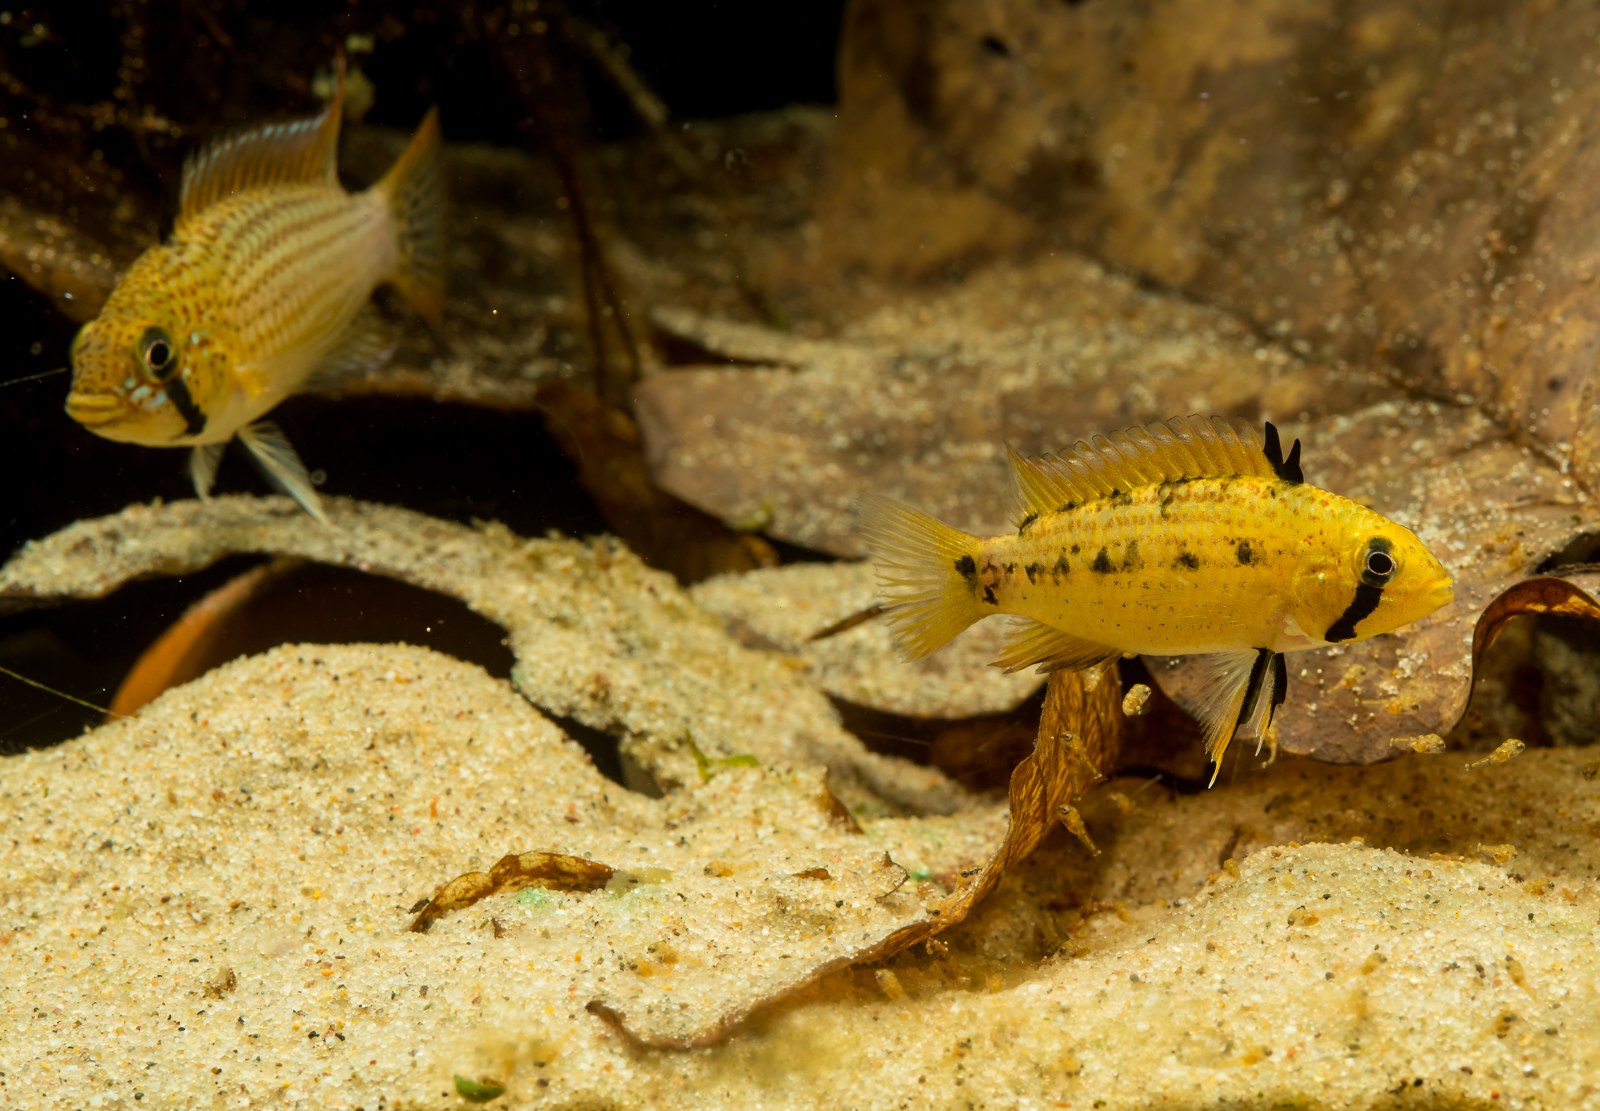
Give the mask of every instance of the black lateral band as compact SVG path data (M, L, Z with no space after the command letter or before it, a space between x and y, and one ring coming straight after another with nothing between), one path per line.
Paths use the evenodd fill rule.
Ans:
M186 427L181 436L197 436L203 433L207 425L207 418L194 403L185 382L181 377L177 377L166 386L166 395L185 422Z
M1351 603L1326 632L1323 639L1330 643L1338 643L1356 638L1356 626L1375 611L1382 596L1383 588L1362 583L1357 588Z

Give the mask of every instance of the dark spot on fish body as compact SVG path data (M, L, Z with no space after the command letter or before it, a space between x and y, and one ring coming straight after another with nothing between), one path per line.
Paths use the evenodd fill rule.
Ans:
M1063 550L1058 554L1058 558L1052 570L1052 574L1053 578L1058 579L1067 575L1070 571L1070 567L1066 551Z
M1114 505L1125 505L1131 502L1132 498L1131 491L1124 489L1115 490L1108 496L1110 501Z
M1070 550L1071 554L1075 555L1079 554L1081 550L1081 545L1074 543L1076 544L1071 545Z
M1109 557L1108 549L1102 546L1090 565L1090 569L1098 574L1111 574L1115 569Z
M1015 574L1017 566L1015 562L1007 562L1002 565L1004 571L1008 576Z
M1250 565L1256 561L1258 554L1248 540L1239 540L1236 545L1235 551L1237 562L1241 565Z
M1180 551L1174 562L1174 567L1181 567L1187 570L1199 570L1201 563L1199 557L1189 550L1185 549Z
M977 566L975 560L971 554L964 554L954 561L954 569L966 579L970 581L977 577Z
M1026 532L1029 526L1037 520L1039 515L1036 513L1030 512L1021 520L1018 526L1018 530L1019 536Z
M992 585L984 587L983 596L983 601L990 606L998 606L997 598L995 594L994 587Z
M1030 584L1036 583L1039 576L1044 572L1044 568L1042 564L1037 562L1033 562L1025 565L1024 570Z
M1122 565L1123 571L1133 571L1143 567L1143 561L1139 551L1138 540L1129 540L1125 550Z
M1057 512L1062 513L1069 513L1079 508L1079 503L1073 502L1068 502L1058 508Z

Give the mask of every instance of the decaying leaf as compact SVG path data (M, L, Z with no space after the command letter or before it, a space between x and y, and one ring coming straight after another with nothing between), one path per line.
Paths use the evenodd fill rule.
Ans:
M533 887L564 892L585 892L603 889L617 872L610 866L581 857L547 852L529 852L501 857L487 872L467 873L445 884L418 914L409 927L412 932L426 932L436 920L448 913L466 908L489 896L515 892Z
M1281 750L1347 763L1391 757L1391 737L1448 731L1464 712L1472 678L1471 628L1485 605L1592 529L1583 492L1539 452L1520 445L1480 410L1400 394L1378 374L1316 365L1261 343L1215 312L1140 289L1079 260L1053 259L980 273L915 313L884 311L856 325L849 357L798 364L797 370L679 370L655 376L641 387L640 415L661 480L682 497L722 513L737 513L757 491L776 508L770 530L786 538L845 553L857 551L848 506L869 489L898 497L972 531L996 533L1008 526L1010 482L1001 453L1007 443L1026 453L1051 450L1094 432L1197 408L1269 417L1303 440L1307 480L1369 504L1417 531L1456 578L1456 603L1413 627L1352 645L1290 656L1290 697L1277 718ZM1180 705L1193 699L1184 662L1151 660L1152 672ZM716 454L693 449L678 434L691 414L716 426L722 447ZM981 331L978 322L1003 303L1012 325ZM812 343L795 350L806 359L833 359L837 350ZM941 385L956 374L962 389Z
M310 529L287 501L235 497L130 509L111 517L81 523L29 545L0 570L0 609L16 609L68 597L101 597L130 580L151 575L188 573L230 554L262 552L384 574L455 598L506 629L516 662L512 679L537 706L621 737L622 754L660 788L699 781L685 738L691 733L709 756L749 752L765 766L827 766L839 797L853 810L871 813L954 811L970 801L967 793L934 770L868 752L842 725L826 697L778 658L740 646L667 575L650 569L615 540L522 539L495 525L474 529L395 509L330 499L331 528Z
M506 824L493 837L541 839L443 885L412 922L411 931L542 946L546 935L507 928L514 893L532 887L577 898L645 900L652 932L667 922L669 965L623 982L589 981L587 1006L645 1044L699 1046L722 1039L751 1013L835 970L900 951L957 923L1054 825L1058 816L1114 766L1121 726L1120 693L1110 673L1062 674L1053 678L1034 751L1012 774L1007 831L995 846L993 812L983 805L950 815L933 852L920 830L964 796L924 768L867 754L841 730L830 742L817 735L832 717L820 695L780 661L736 645L664 577L643 569L625 548L558 541L522 541L491 529L474 531L395 510L330 502L331 529L307 529L291 505L280 501L222 500L134 510L36 542L0 571L0 594L14 606L53 597L99 595L140 574L183 572L232 551L264 551L381 571L452 594L510 629L520 687L538 701L597 722L596 705L627 698L610 723L634 721L640 759L650 758L664 799L620 798L585 764L561 786L554 765L523 776L539 784L545 812L522 833ZM643 720L627 711L648 677L652 688L692 691L671 746L660 745L674 714L659 698ZM855 820L826 786L834 778L855 778L854 808L865 816L920 796L924 817ZM291 648L226 668L288 667ZM443 789L485 801L484 783L454 777ZM666 774L685 750L708 775ZM692 968L699 971L691 1006L672 993ZM327 745L338 731L302 724L303 734ZM300 716L314 711L298 697L272 703ZM926 883L940 873L962 878L947 893ZM319 662L357 649L316 648ZM145 729L142 715L120 721L116 728ZM578 625L587 649L561 637ZM494 930L478 929L468 910L489 918ZM212 672L198 683L239 682ZM809 714L773 712L811 702ZM623 953L639 945L616 935ZM761 930L738 928L753 918Z
M1043 677L1031 672L1007 674L988 665L1002 651L1003 627L998 621L981 625L927 658L904 661L892 646L886 621L872 619L836 636L814 641L816 633L871 605L877 592L872 567L856 563L808 563L738 574L723 575L691 587L690 594L698 605L722 617L745 642L794 654L806 663L810 680L833 697L847 703L911 718L953 720L1010 712L1042 686Z
M1518 616L1545 615L1579 617L1600 621L1600 603L1591 592L1600 589L1600 572L1590 571L1575 572L1561 577L1547 576L1530 579L1513 586L1498 597L1483 611L1474 630L1473 657L1475 665L1492 645L1507 622Z
M555 382L539 389L538 401L548 432L578 469L579 478L613 531L651 564L673 572L681 581L692 582L716 573L742 571L774 565L778 559L770 544L757 535L734 530L663 492L651 482L643 458L637 426L629 414L604 403L593 391L569 382Z
M1012 771L1008 793L1008 815L1004 837L981 866L960 871L960 881L946 897L929 906L921 917L844 955L811 968L805 977L763 999L759 1005L765 1007L834 972L856 964L882 960L920 944L961 923L998 884L1006 868L1027 857L1060 819L1060 813L1106 777L1118 757L1121 735L1120 696L1112 669L1104 667L1086 672L1057 672L1050 676L1034 751ZM642 1028L628 1013L599 1000L588 1008L640 1043L659 1048L685 1049L709 1045L724 1039L751 1014L749 1010L724 1014L722 1021L691 1036L662 1036Z

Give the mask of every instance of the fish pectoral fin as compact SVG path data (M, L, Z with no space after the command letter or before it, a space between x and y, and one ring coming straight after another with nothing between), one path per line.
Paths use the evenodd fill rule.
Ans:
M248 450L252 459L270 482L296 501L302 508L321 523L329 524L305 466L279 428L273 422L259 421L242 428L238 433L239 440Z
M304 388L314 390L331 390L339 388L383 365L392 357L396 345L381 315L372 304L368 303L339 337L328 354L315 368L306 381Z
M233 370L233 378L238 387L250 401L258 401L267 390L271 381L273 367L269 364L237 364Z
M1202 669L1199 701L1194 713L1201 727L1208 755L1215 764L1209 786L1214 784L1224 755L1234 737L1240 735L1269 739L1272 715L1286 694L1286 670L1281 655L1268 649L1246 649L1198 657L1197 665Z
M190 474L198 497L203 500L209 498L219 464L227 441L197 445L193 448L190 458Z
M1122 654L1118 649L1083 639L1032 618L1014 617L1010 623L1002 653L993 663L1011 673L1036 664L1041 673L1059 670L1082 670L1117 658Z

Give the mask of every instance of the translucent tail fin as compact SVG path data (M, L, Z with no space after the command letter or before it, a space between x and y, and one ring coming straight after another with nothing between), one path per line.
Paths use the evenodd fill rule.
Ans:
M373 187L387 203L395 231L399 256L395 272L390 280L403 297L420 314L436 324L443 310L445 265L440 134L437 109L430 109L414 136L388 173Z
M858 503L857 512L861 530L876 564L881 600L891 609L890 619L897 645L909 657L927 656L986 614L978 604L976 556L980 539L949 526L924 513L890 499L869 495Z

